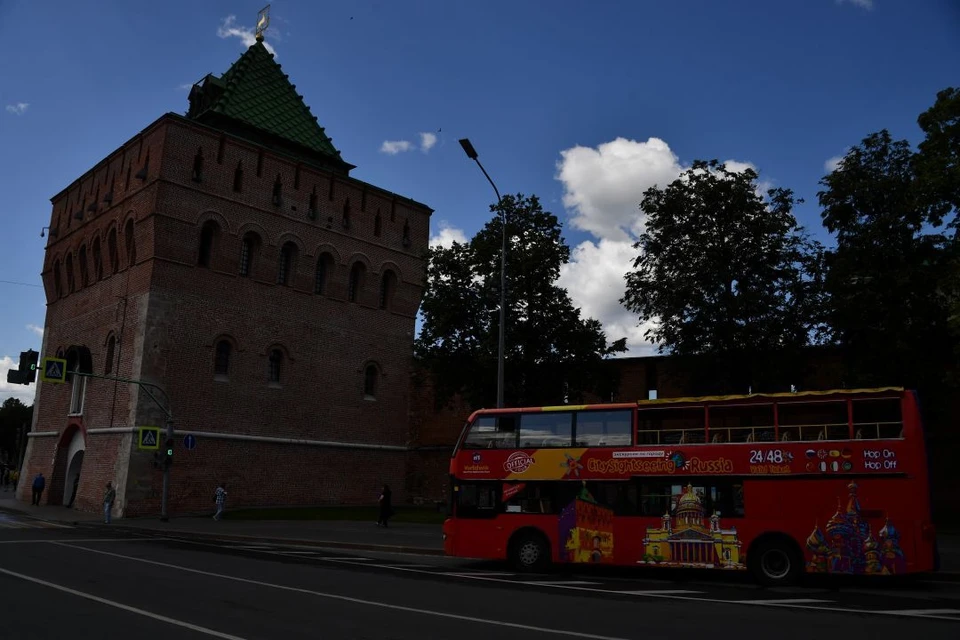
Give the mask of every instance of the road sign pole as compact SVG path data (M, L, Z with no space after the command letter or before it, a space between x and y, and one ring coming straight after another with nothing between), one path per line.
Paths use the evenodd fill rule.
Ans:
M170 473L171 464L164 464L162 484L162 492L161 513L160 520L164 522L169 520L167 509L169 493ZM166 440L171 443L174 436L173 418L168 416L166 423Z

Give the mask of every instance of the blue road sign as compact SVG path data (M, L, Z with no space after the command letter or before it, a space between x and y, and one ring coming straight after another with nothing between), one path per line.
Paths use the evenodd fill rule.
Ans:
M196 448L197 442L196 438L193 434L189 434L184 437L183 442L184 448L188 450L192 450Z

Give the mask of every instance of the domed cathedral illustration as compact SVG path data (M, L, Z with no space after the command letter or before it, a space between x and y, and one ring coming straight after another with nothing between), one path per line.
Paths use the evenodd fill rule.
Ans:
M897 574L905 571L905 557L900 546L900 533L887 518L875 538L868 522L862 516L858 495L858 485L852 481L848 486L848 498L846 508L842 504L842 500L838 498L836 512L827 522L823 530L817 525L806 541L806 547L810 555L806 571L819 573L876 574Z
M644 543L644 558L638 563L671 566L741 569L745 568L741 556L741 546L735 526L724 530L720 525L720 515L717 511L707 519L708 524L704 525L705 515L701 497L689 483L677 500L674 518L668 512L663 515L661 528L648 528Z

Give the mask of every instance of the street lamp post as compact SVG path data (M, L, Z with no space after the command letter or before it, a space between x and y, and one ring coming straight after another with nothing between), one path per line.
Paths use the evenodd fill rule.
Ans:
M505 344L506 270L507 237L506 222L506 214L500 194L495 184L478 159L478 155L468 138L458 140L460 144L468 157L476 162L497 195L502 224L502 247L501 251L499 329L498 346L497 395L497 408L502 408L504 404L504 358Z

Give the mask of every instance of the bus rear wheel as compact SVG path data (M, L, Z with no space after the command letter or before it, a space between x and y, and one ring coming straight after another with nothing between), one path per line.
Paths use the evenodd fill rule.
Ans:
M550 563L550 552L549 547L543 535L532 531L518 534L511 542L509 555L511 564L518 570L526 572L541 571L548 567Z
M802 568L802 562L793 542L778 537L758 542L756 549L751 549L749 556L750 568L757 581L766 586L785 586L795 584L799 579Z

